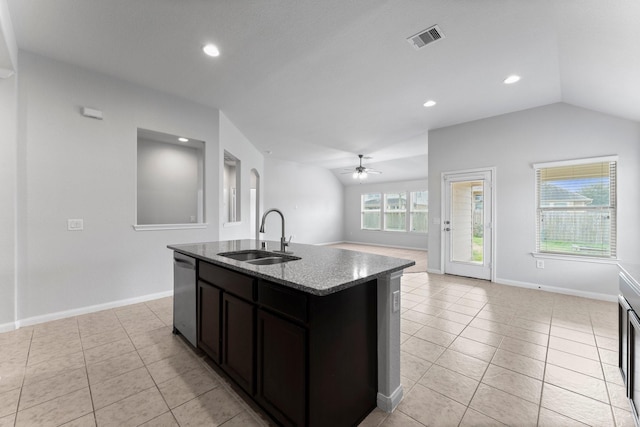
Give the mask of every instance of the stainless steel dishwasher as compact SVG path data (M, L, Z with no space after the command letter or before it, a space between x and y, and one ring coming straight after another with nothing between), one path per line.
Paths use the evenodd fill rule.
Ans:
M196 299L196 289L197 285L196 270L196 260L193 258L174 251L174 299L173 322L174 324L173 333L180 333L195 347L197 347Z

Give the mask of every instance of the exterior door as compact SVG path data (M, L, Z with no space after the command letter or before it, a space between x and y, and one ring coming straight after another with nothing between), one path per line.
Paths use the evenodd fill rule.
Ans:
M477 172L449 173L443 175L444 215L444 223L442 240L444 245L444 273L449 274L491 280L492 254L492 170L485 170Z

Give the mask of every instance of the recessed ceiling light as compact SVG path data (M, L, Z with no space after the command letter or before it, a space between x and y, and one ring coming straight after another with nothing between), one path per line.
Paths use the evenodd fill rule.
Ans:
M190 140L187 138L181 137L177 139L181 142L187 142Z
M512 84L518 82L521 78L520 76L516 75L510 75L512 76L508 76L503 82L506 84Z
M213 44L208 44L203 47L203 49L204 53L212 57L216 57L220 55L220 53L217 47Z
M431 107L437 104L436 103L434 100L429 100L427 101L422 105L425 107Z

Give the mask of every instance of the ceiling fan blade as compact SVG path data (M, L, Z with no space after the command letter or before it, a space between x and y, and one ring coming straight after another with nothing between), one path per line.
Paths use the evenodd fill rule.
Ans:
M368 174L381 174L382 172L380 171L367 169L366 172Z

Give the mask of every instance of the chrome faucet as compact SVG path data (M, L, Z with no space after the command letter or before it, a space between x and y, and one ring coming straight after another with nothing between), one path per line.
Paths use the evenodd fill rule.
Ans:
M278 213L281 217L282 221L282 234L280 242L281 242L281 247L280 252L286 253L286 248L289 244L286 239L285 234L285 220L284 216L280 210L274 208L268 210L263 214L261 224L259 231L260 233L264 233L264 229L265 223L266 218L269 213L274 212Z

